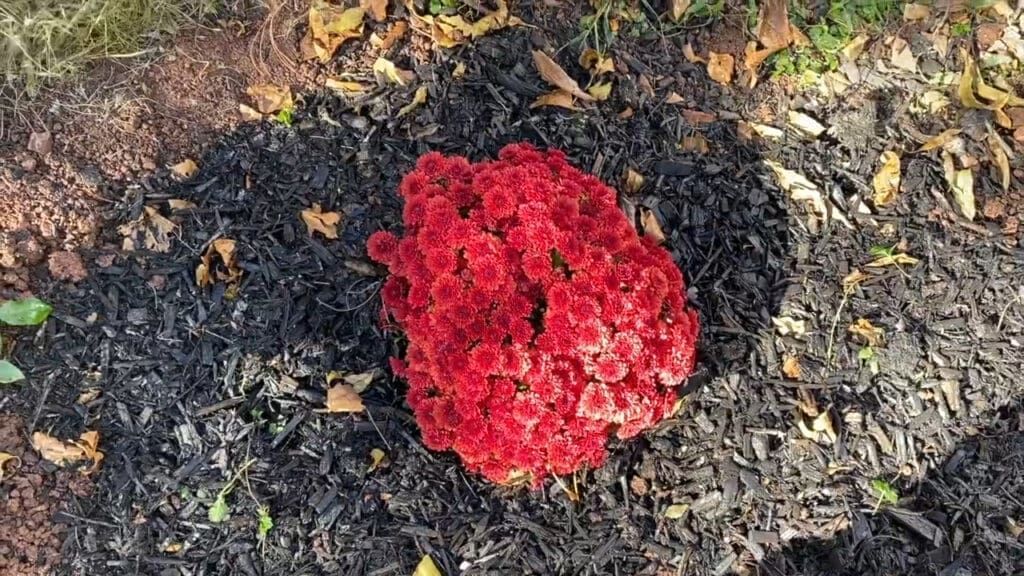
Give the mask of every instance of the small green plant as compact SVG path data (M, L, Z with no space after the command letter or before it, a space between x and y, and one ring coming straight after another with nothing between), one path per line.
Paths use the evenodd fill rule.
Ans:
M294 115L295 110L294 106L289 106L278 111L274 118L278 122L288 127L292 126Z
M897 505L899 498L899 492L887 481L880 478L875 478L870 485L872 490L879 497L875 507L876 513L883 503L893 505Z
M871 256L877 259L878 258L894 257L896 245L889 247L881 245L875 245L870 247L869 252Z
M964 38L970 36L972 30L972 26L970 20L961 20L963 21L956 22L951 25L950 31L952 36L956 38Z
M460 0L430 0L428 7L428 11L433 15L437 15L443 12L457 8L460 4Z
M606 54L618 34L628 31L631 36L639 36L652 29L651 24L643 11L631 5L625 0L600 0L593 3L594 12L581 17L579 24L581 33L572 41L582 46L592 48L600 54Z
M863 346L858 352L858 359L871 371L873 375L877 375L880 371L876 352L872 346Z
M776 55L773 64L773 74L777 76L786 75L815 75L838 69L840 51L852 41L855 35L865 30L876 30L886 23L891 16L898 12L900 4L894 0L831 0L824 14L813 13L803 2L791 2L789 9L791 21L806 34L811 43L809 47L791 48Z
M243 476L255 460L248 460L239 470L235 472L231 478L221 489L218 493L214 501L208 509L208 520L212 523L217 524L223 522L230 514L230 508L227 499L233 490L235 485Z
M258 525L257 528L257 536L260 541L263 541L272 529L274 525L273 519L270 513L269 507L264 505L260 505L257 510Z
M27 298L25 299L7 301L0 305L0 325L17 326L31 326L38 325L46 321L52 311L51 306L36 298ZM8 384L24 380L25 376L21 370L8 360L0 359L0 384ZM0 336L0 354L3 349L3 340Z

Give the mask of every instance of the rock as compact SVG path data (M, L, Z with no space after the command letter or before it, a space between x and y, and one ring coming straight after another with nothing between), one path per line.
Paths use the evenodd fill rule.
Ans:
M76 283L84 279L88 276L88 272L84 265L81 258L77 253L68 251L58 251L50 254L48 261L48 265L51 276L55 279Z
M38 162L36 158L30 156L23 159L20 164L21 168L27 172L32 172L37 168Z
M52 150L53 144L52 134L46 130L42 132L34 132L30 134L27 147L31 151L36 153L42 156L46 156L50 154Z

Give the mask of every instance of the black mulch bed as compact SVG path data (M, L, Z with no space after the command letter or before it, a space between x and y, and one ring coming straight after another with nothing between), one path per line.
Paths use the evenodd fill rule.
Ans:
M528 106L543 89L528 54L540 34L521 29L484 39L456 56L468 65L465 77L452 80L450 57L419 71L430 89L429 103L401 120L394 113L411 98L412 88L381 92L359 108L327 96L306 96L294 126L247 125L198 158L201 172L184 185L160 175L124 190L115 223L129 221L151 205L170 216L167 198L191 199L169 253L122 254L78 287L53 286L44 295L56 305L55 317L17 359L31 374L14 401L35 429L75 437L85 427L100 429L106 458L94 498L75 501L58 520L69 525L63 574L282 574L409 575L426 552L446 574L943 574L1012 574L1024 565L1024 444L1019 375L1024 365L1021 250L932 213L941 203L941 167L926 157L905 159L906 186L897 207L849 230L834 220L809 232L806 208L787 199L761 160L770 157L822 184L841 207L852 194L866 194L881 146L904 140L886 103L872 120L870 150L851 150L827 136L817 142L747 143L736 137L736 115L748 112L681 57L676 45L655 41L626 45L617 57L632 73L619 75L612 101L580 114ZM426 452L386 360L397 345L378 325L380 273L365 257L364 240L374 230L399 226L397 183L419 155L432 149L482 159L520 139L563 149L582 167L615 184L630 165L647 177L634 205L644 204L658 213L702 319L701 363L682 413L634 442L614 444L608 464L579 478L580 501L574 503L557 483L538 491L494 487L462 472L454 455ZM244 276L235 300L218 287L198 290L193 273L206 246L219 236L236 239ZM328 371L357 372L380 371L364 397L368 412L355 416L321 413ZM877 270L844 302L841 279L871 259L870 247L903 241L919 265ZM297 213L314 203L345 213L339 241L309 237ZM860 316L887 330L874 375L845 328ZM837 441L805 438L795 426L799 405L812 399L835 422ZM232 515L223 525L210 524L206 510L224 483L246 465L246 473L228 497ZM663 98L671 90L693 99L690 107L720 114L716 122L692 126ZM805 337L780 336L770 319L783 315L806 320ZM883 478L899 490L900 503L876 508L873 479ZM697 131L711 143L707 155L678 151L677 142ZM276 525L263 542L257 539L256 501L268 507ZM800 382L783 378L779 367L785 354L799 355L804 369ZM369 472L374 447L386 451L391 465ZM748 105L780 105L767 88L758 90ZM87 409L74 401L90 386L103 392ZM820 113L825 121L856 106L840 102ZM689 506L680 519L664 516L673 503ZM653 99L638 79L659 77ZM107 240L121 243L113 224Z

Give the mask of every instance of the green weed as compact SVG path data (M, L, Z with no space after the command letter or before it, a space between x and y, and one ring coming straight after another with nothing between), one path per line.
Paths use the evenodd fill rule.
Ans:
M25 299L7 301L0 304L0 325L17 326L33 326L38 325L46 321L52 311L52 307L36 298L27 298ZM25 379L23 372L10 361L2 359L3 345L3 340L0 336L0 384L8 384L18 382Z

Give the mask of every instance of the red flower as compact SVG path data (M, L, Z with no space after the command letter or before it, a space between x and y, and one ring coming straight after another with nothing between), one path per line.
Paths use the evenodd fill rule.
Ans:
M405 360L392 359L393 372L409 382L408 402L421 426L425 446L438 450L455 449L467 467L498 483L529 478L536 486L547 474L568 474L584 466L601 466L610 433L625 438L638 434L669 414L675 402L675 386L692 371L698 324L696 314L687 308L682 275L665 250L638 236L616 206L615 191L569 165L563 153L514 144L503 149L498 160L476 164L434 153L424 155L399 188L405 200L403 240L383 231L372 235L366 248L371 258L388 266L391 275L382 288L383 309L406 334L409 342Z

